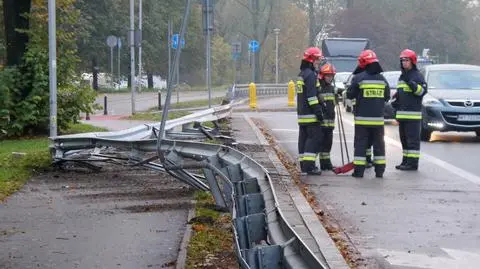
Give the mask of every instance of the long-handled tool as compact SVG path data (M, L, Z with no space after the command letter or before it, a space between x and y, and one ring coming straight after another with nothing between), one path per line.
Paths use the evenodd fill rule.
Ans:
M343 174L348 172L354 169L354 164L350 160L349 151L347 145L345 129L341 109L339 104L337 102L336 107L337 115L337 119L339 130L339 135L341 154L342 161L342 165L343 166L337 167L332 171L336 174ZM345 155L347 162L348 163L345 163L344 152L345 149Z

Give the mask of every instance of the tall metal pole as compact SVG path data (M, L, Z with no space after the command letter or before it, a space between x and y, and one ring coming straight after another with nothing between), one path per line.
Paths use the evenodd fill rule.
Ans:
M209 0L206 0L206 26L207 30L206 43L206 81L208 92L208 103L210 109L211 107L211 20L210 15L211 9Z
M57 137L57 73L56 50L56 9L55 0L48 0L48 21L49 43L49 91L50 95L49 99L50 103L50 137Z
M122 43L120 38L118 38L117 43L117 47L118 51L117 60L118 64L117 67L118 71L117 69L118 78L117 78L120 85L121 77L121 67L120 69L121 62L121 49Z
M276 53L275 72L276 70L275 79L275 83L278 84L279 72L279 65L278 63L279 59L278 42L278 38L280 29L276 28L272 31L274 31L276 38Z
M179 83L179 64L177 64L176 67L176 98L176 102L179 103L179 88L180 90ZM181 40L179 36L179 40L177 42L177 49L175 50L181 50ZM179 58L178 60L180 60Z
M139 0L139 38L140 36L138 47L138 91L141 92L142 82L142 38L143 40L142 33L142 18L143 14L142 5L142 0Z
M164 162L165 160L162 152L161 151L161 142L165 135L165 126L169 108L172 90L171 82L168 86L166 99L165 102L160 125L160 129L158 133L157 142L157 153L161 161ZM191 0L187 0L181 27L179 38L180 42L183 39L186 31L188 18L190 12ZM172 71L176 69L179 64L181 50L177 49L175 54L174 61L174 67L171 71L169 76L173 76Z
M114 63L113 59L114 55L114 47L112 47L114 46L110 47L111 53L110 52L111 59L110 63L111 67L111 85L113 85L114 79L114 66L113 68Z
M168 24L168 81L167 88L171 85L172 81L172 80L171 74L172 76L171 68L172 70L171 64L172 58L171 60L171 55L172 37L172 24L171 19L169 19Z
M135 45L134 40L135 38L134 33L135 29L134 14L135 9L134 4L134 0L130 0L130 54L130 58L131 75L130 73L131 79L131 112L133 116L135 113L135 60Z

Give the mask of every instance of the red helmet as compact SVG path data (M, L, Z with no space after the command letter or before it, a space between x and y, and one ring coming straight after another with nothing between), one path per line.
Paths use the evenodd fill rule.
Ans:
M336 74L336 70L334 66L332 64L328 63L324 65L320 68L319 78L322 79L324 79L324 76L328 74L334 75Z
M400 58L409 58L411 60L412 64L417 64L417 57L416 53L412 50L408 49L404 49L400 54Z
M362 51L358 58L358 64L360 68L364 68L369 64L376 62L378 62L378 59L374 51L370 50L366 50Z
M323 57L323 55L320 49L316 47L311 47L307 49L306 49L303 56L303 60L313 63L316 60Z

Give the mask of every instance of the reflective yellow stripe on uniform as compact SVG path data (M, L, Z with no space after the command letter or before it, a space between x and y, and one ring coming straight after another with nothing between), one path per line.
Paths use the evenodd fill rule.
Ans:
M354 158L353 164L356 165L366 165L366 157L362 157L356 156Z
M420 151L416 150L407 150L406 155L406 157L413 158L420 158Z
M321 125L321 126L326 127L335 127L335 123L334 120L332 120L324 119Z
M306 100L308 100L308 104L311 106L317 104L319 104L319 101L317 97L315 96L311 97L310 97Z
M297 93L303 93L303 86L305 85L303 79L304 78L299 77L301 78L298 78L296 83L297 87L296 86Z
M319 155L320 160L329 160L330 158L330 153L328 152L320 152Z
M355 125L374 126L380 126L384 125L384 117L364 117L359 116L355 117Z
M318 120L315 115L311 114L306 114L308 115L298 115L297 118L298 123L313 123L318 122Z
M420 111L397 111L396 114L396 119L406 119L417 120L421 120L422 118L422 112Z
M335 97L333 93L321 93L320 95L320 99L321 98L326 101L335 101Z
M414 94L420 96L424 93L424 87L423 89L422 85L418 84L417 87L416 92L415 90Z
M316 161L316 157L317 157L315 153L307 153L307 152L303 154L303 161Z
M403 91L406 92L413 92L413 91L408 84L407 85L404 81L400 80L399 80L397 84L397 89L399 88L403 88Z
M359 83L359 88L363 90L363 97L368 98L384 98L384 92L386 85L384 81L380 80L365 80Z
M373 160L374 164L386 164L386 161L385 156L374 156Z

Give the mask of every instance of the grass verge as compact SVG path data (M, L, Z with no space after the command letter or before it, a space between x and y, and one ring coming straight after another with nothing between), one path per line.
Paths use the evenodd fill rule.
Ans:
M48 149L49 141L47 137L39 137L35 138L22 138L14 140L6 140L0 141L0 203L8 196L21 188L32 174L50 167L51 163L51 157ZM100 131L104 131L104 128L100 128L85 124L73 124L61 134L69 134L89 132ZM15 152L18 154L11 154Z
M190 240L187 252L187 269L202 268L217 268L221 269L238 268L238 265L234 251L233 244L233 235L231 225L231 217L229 213L222 213L215 210L215 203L213 198L210 193L198 191L195 195L197 201L196 206L196 217L191 220L193 234Z
M156 121L160 121L163 114L159 113L152 113L146 112L144 113L137 113L134 115L130 116L125 119L132 120L137 120ZM168 120L178 118L191 114L191 112L187 111L170 111L168 114Z

